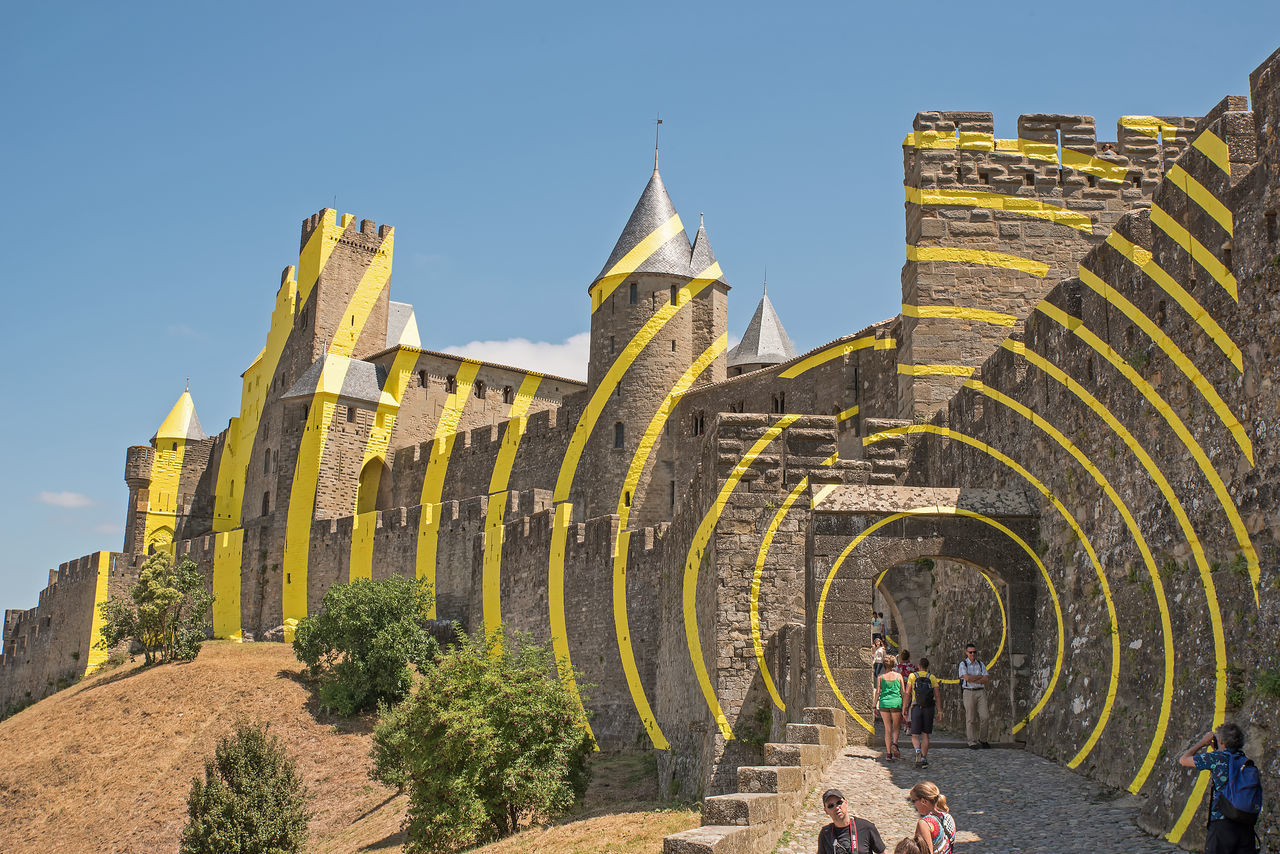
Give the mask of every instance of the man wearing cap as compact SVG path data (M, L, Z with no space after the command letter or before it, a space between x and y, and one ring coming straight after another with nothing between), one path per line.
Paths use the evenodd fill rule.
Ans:
M966 658L958 664L958 675L962 690L963 705L965 710L967 743L970 749L989 748L989 743L981 739L987 724L989 713L985 690L990 679L986 666L978 659L976 646L971 643L966 646Z
M840 790L832 788L825 791L822 799L825 812L833 820L820 831L818 839L818 854L879 854L885 851L886 847L874 823L862 818L850 817L847 801Z

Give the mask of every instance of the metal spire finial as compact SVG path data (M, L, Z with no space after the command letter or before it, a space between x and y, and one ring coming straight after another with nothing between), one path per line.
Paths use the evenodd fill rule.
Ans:
M767 265L765 265L764 269L763 292L763 296L767 297Z
M186 386L184 390L185 392L189 392L189 375L186 379Z
M654 169L655 175L658 171L659 138L660 128L663 122L659 113L656 117L655 132L655 146Z

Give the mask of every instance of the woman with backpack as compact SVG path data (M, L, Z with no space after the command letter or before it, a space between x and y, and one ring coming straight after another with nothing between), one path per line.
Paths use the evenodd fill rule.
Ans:
M896 658L892 655L886 655L883 662L884 666L877 679L873 705L878 709L884 725L884 733L887 761L901 757L897 744L902 715L904 687L904 681L896 669Z
M921 816L917 824L915 836L922 850L934 854L951 854L953 847L956 830L955 822L949 811L945 797L933 782L922 781L911 788L908 798Z

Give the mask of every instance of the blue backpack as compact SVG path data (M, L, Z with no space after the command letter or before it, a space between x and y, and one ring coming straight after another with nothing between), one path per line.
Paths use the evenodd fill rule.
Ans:
M1235 822L1250 826L1256 824L1262 805L1262 791L1259 771L1253 762L1242 752L1234 752L1228 755L1228 778L1226 784L1220 792L1215 807L1225 817Z

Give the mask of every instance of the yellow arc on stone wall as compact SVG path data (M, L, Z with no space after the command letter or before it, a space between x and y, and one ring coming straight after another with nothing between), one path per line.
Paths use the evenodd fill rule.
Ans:
M104 647L102 631L106 623L99 609L109 598L110 553L99 551L92 556L96 567L95 590L86 668L83 673L84 677L90 675L105 663L108 657L108 650Z
M903 518L922 515L956 515L974 519L1003 533L1021 547L1039 568L1052 596L1058 621L1058 640L1057 659L1051 681L1040 701L1024 721L1028 720L1041 709L1055 687L1063 653L1063 627L1060 607L1046 568L1034 550L1019 536L997 520L973 511L948 505L936 505L895 513L877 521L855 537L836 559L824 582L817 606L815 631L817 649L824 673L837 698L849 714L868 732L874 732L873 726L854 710L838 686L826 655L823 634L825 604L832 584L843 562L869 536L882 527ZM875 435L884 436L892 431ZM924 427L932 425L912 425Z
M926 189L904 186L907 203L926 205L964 206L998 210L1032 217L1067 226L1088 233L1092 233L1092 221L1089 216L1055 205L1024 197L956 188L930 188Z
M443 509L441 505L446 474L453 448L461 415L472 393L472 388L481 363L471 359L464 359L455 378L455 390L449 394L435 429L423 482L420 500L420 515L415 556L416 578L424 578L435 591L440 516ZM436 618L436 606L433 599L428 615L430 619Z
M995 267L1025 272L1040 278L1044 277L1048 274L1050 267L1047 263L1004 252L953 247L923 247L911 244L906 244L906 257L909 262L946 262Z
M1149 215L1151 223L1164 232L1191 256L1192 260L1206 270L1210 276L1238 303L1238 283L1233 274L1220 260L1184 227L1153 201Z
M1204 154L1212 163L1229 176L1231 175L1230 153L1226 142L1209 129L1200 133L1193 142L1191 146Z
M872 348L882 350L896 348L896 340L891 338L879 339L869 334L852 340L838 342L809 355L779 374L781 379L792 379L820 365L860 350Z
M683 605L685 633L691 661L708 707L723 737L728 740L735 737L719 703L704 661L698 625L696 604L698 575L704 559L707 546L726 505L742 476L758 457L788 426L802 416L785 414L775 421L742 457L731 471L693 536L685 563L683 579Z
M631 504L625 497L634 494L655 444L676 404L693 383L727 348L727 334L721 334L692 364L673 385L646 427L626 474L616 507L619 518L617 539L614 545L612 594L615 631L624 673L633 702L655 749L665 750L670 746L661 731L644 691L630 638L626 581L630 535L628 528Z

